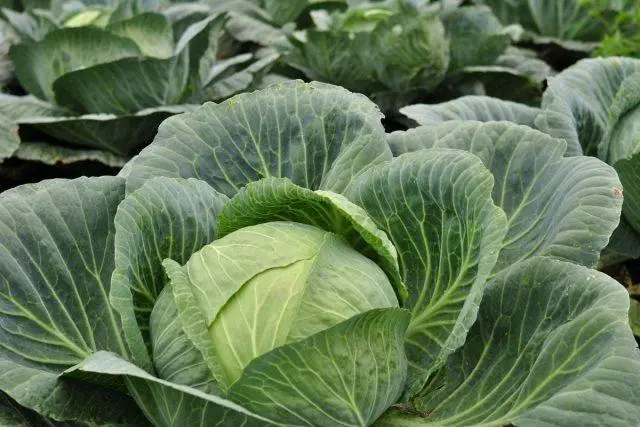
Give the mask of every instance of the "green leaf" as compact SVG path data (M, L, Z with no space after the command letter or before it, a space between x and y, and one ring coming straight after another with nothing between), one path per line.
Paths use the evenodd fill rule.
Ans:
M232 402L219 397L207 394L192 388L159 379L112 353L102 351L94 354L80 364L69 370L65 375L75 378L94 381L109 382L126 380L127 387L137 403L154 426L179 427L212 427L232 425L240 425L249 427L275 424L264 417L252 413Z
M568 40L598 40L603 30L603 23L589 13L590 3L579 0L517 0L513 1L493 0L474 0L474 3L489 5L504 24L520 23L526 28L543 36L551 37Z
M523 48L508 47L504 54L497 58L495 65L501 67L512 70L519 75L528 78L531 85L542 87L548 78L552 77L555 73L549 64L537 57L538 53L534 50L522 49Z
M135 42L143 55L155 58L167 58L173 55L174 42L173 35L173 30L170 24L164 16L156 13L147 12L136 15L132 18L114 23L107 26L106 30L121 37L129 39Z
M487 287L478 316L463 347L450 356L446 364L430 381L428 386L415 401L418 410L430 413L425 425L598 425L625 426L640 423L638 382L640 378L640 359L627 323L628 297L625 291L617 282L601 273L572 264L539 257L515 265L500 275ZM412 424L399 422L392 413L381 425L399 426Z
M131 409L119 394L86 387L58 383L56 374L77 363L95 351L103 349L115 351L128 357L129 349L120 335L121 326L108 301L109 281L113 268L113 220L117 206L124 197L124 179L112 177L50 180L14 188L0 194L0 309L0 358L5 365L0 371L0 388L21 404L58 420L107 419L112 416L120 417ZM114 400L122 402L118 406L123 412L106 409ZM96 405L86 405L87 399Z
M218 388L224 388L226 384L219 381L224 379L224 374L217 359L216 351L208 332L208 324L190 285L190 280L186 270L179 264L172 260L168 259L163 262L163 266L171 282L166 291L161 294L158 311L165 305L172 305L167 299L173 300L177 309L179 322L174 324L165 324L159 325L154 319L152 331L163 329L165 334L169 334L183 343L182 348L186 351L181 356L186 364L190 366L198 363L201 356ZM165 362L158 366L162 372L170 377L183 379L187 381L184 385L200 388L205 385L205 377L200 370L196 371L196 367L192 367L193 371L177 377L174 370L166 367ZM162 357L161 353L168 349L156 347L156 355ZM199 353L199 356L184 340L185 335L188 340ZM214 382L207 382L208 386L212 387ZM153 337L154 343L158 339ZM152 312L153 317L157 315Z
M174 58L165 59L149 58L126 58L111 62L96 65L67 73L56 80L53 85L57 103L72 110L84 113L130 115L144 109L179 104L185 94L189 76L188 54L184 53Z
M404 107L399 112L420 125L433 125L452 120L470 120L483 122L494 121L507 121L532 127L535 119L540 112L540 109L522 104L485 96L464 96L451 101L438 104L417 104Z
M360 426L369 425L391 405L395 403L403 390L407 364L403 346L404 335L409 319L409 313L400 309L379 309L360 314L302 341L280 347L251 362L240 379L230 390L230 397L251 410L288 425L333 425Z
M0 114L0 163L6 158L11 157L12 155L20 145L20 139L18 135L18 127L16 123L8 117Z
M543 112L536 121L536 127L557 138L565 139L568 144L567 155L596 155L601 159L608 162L611 148L620 142L608 141L608 136L616 122L610 120L610 115L622 84L628 76L640 71L640 59L611 57L588 59L583 60L559 74L551 80L543 98L542 105Z
M592 267L596 265L600 251L606 246L613 231L618 225L622 201L621 185L614 170L597 159L583 156L567 158L563 156L566 144L531 128L504 122L483 123L473 122L449 122L436 126L426 126L403 132L393 132L388 139L395 155L426 148L437 147L467 150L478 156L493 175L496 183L492 193L494 202L504 210L508 219L508 230L494 272L535 255L543 255Z
M625 191L625 200L623 212L627 221L636 231L640 231L640 217L637 210L640 205L640 188L637 181L640 176L640 158L638 140L640 136L640 128L637 124L640 116L640 59L611 57L584 60L560 74L551 82L543 100L543 112L536 121L537 126L552 135L582 144L585 154L596 155L616 168Z
M166 42L165 54L149 58L125 58L115 61L99 64L65 74L54 82L54 90L57 102L76 111L93 113L132 114L143 109L178 104L182 102L197 89L199 82L190 82L191 70L198 72L198 60L205 66L216 60L217 42L224 23L224 16L216 15L195 23L188 28L178 41L174 52L172 32L165 34ZM156 38L153 21L160 20L155 25L162 23L170 30L169 25L163 16L149 13L137 16L127 21L122 21L114 25L121 25L127 30L143 29ZM152 39L147 41L156 46L156 40Z
M153 364L158 377L169 382L188 386L209 394L222 395L209 367L202 354L185 333L180 324L180 314L170 288L166 286L158 297L153 307L149 321Z
M97 349L111 350L127 355L128 350L120 335L121 327L108 301L110 277L114 267L113 250L114 229L113 220L117 206L124 197L124 179L112 177L50 180L18 187L0 194L0 239L3 243L0 253L0 296L2 328L0 332L0 355L22 363L55 371L76 364Z
M16 120L21 127L33 128L66 142L70 145L76 147L92 148L110 152L120 156L127 156L135 153L150 142L156 134L160 123L170 116L195 109L192 104L144 109L133 114L118 116L111 114L90 114L78 116L38 117L24 117Z
M349 171L334 171L335 165L342 165L346 158L351 160L351 170L358 173L375 163L388 159L389 152L385 142L380 113L374 104L361 95L353 94L341 88L320 83L303 83L299 81L291 81L257 92L239 95L219 104L208 103L193 112L167 120L160 127L154 143L133 160L127 182L127 191L133 191L153 176L194 177L205 181L218 191L231 196L247 183L267 177L289 177L295 184L312 189L324 189L340 192L348 180ZM325 185L326 179L338 173L348 175L337 184ZM365 139L368 143L355 158L349 147L354 144L362 144Z
M274 221L290 221L312 225L318 228L338 234L353 247L380 266L394 285L399 301L406 299L406 289L400 280L396 250L386 234L378 228L365 211L338 194L324 191L313 191L295 185L285 178L270 178L251 183L239 191L223 209L218 219L219 238L247 226Z
M238 93L252 89L264 88L270 85L263 85L264 77L280 57L276 52L265 56L252 62L248 62L249 65L242 69L234 66L234 62L240 63L243 55L239 55L217 63L209 77L212 79L207 86L202 89L202 98L213 100L225 99ZM245 59L249 61L250 57Z
M114 168L121 168L129 159L125 157L117 156L109 152L98 150L90 150L72 149L57 145L41 142L22 142L12 157L24 160L35 161L50 165L69 164L85 161L93 161L101 163Z
M405 306L412 310L412 318L407 332L406 343L409 362L410 391L419 390L430 373L444 363L447 356L464 343L467 332L474 321L485 282L494 267L506 228L506 220L503 212L492 203L491 196L493 178L476 156L457 150L433 149L409 153L368 171L348 190L347 197L366 210L380 228L386 231L398 252L402 278L409 290L409 297Z
M54 425L79 426L71 421L81 421L81 425L116 425L124 427L139 427L148 426L148 423L134 401L128 396L117 391L69 379L60 379L58 375L49 371L22 365L0 357L0 425L7 426L2 421L2 391L10 396L15 402L40 414L31 413L25 414L23 409L23 415L31 422L17 425L32 426L51 425L44 422L41 415L59 421L69 421L69 423L54 423Z
M149 347L149 318L154 305L165 284L165 274L161 262L168 257L184 264L194 252L215 239L216 231L216 217L227 199L202 181L159 178L149 181L141 188L127 196L118 207L115 217L115 269L111 278L111 303L121 317L125 336L131 347L137 349L133 359L139 366L146 367L149 362L143 342Z
M619 160L631 157L638 151L640 144L637 139L640 137L640 128L637 121L640 117L640 60L637 63L639 70L624 78L620 84L609 110L609 121L606 135L603 142L602 152L607 154L607 160L613 165Z
M130 56L140 56L140 51L133 41L117 36L105 31L89 27L56 30L49 33L39 42L16 45L11 48L10 55L14 63L16 75L22 86L30 93L39 98L50 102L54 102L53 84L56 79L66 73L72 71L101 63L108 62Z
M318 0L301 0L294 2L283 2L279 0L264 0L264 8L274 20L278 27L290 22L295 22L296 20L303 11L313 3L318 3Z
M504 52L511 42L509 35L503 32L501 24L489 8L485 6L459 7L443 18L446 31L451 40L450 52L451 58L449 65L449 72L457 71L471 65L491 65Z
M41 100L31 95L19 96L4 94L0 94L0 114L1 114L15 121L20 121L20 119L38 117L56 117L73 115L70 111Z
M288 44L286 35L282 30L262 20L247 14L233 12L229 14L229 21L226 26L226 30L230 33L232 37L241 42L252 42L264 46L272 47L273 46L287 46Z

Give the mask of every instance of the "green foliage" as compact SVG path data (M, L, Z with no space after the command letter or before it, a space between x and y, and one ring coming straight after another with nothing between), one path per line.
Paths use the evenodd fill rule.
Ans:
M545 111L476 97L417 111L411 116L429 123L414 130L386 135L377 105L363 96L329 84L290 81L171 118L162 125L155 141L123 168L122 176L49 181L20 187L0 194L0 421L21 425L37 416L49 424L145 426L290 425L482 425L513 424L630 425L638 424L640 359L628 321L629 297L615 281L591 269L618 223L621 210L620 183L612 167L593 157L563 157L568 143L523 125L493 119L530 122Z
M165 15L150 11L147 5L128 2L97 4L88 9L72 4L53 2L50 10L30 9L21 13L5 9L3 13L22 41L11 46L10 55L18 82L31 96L5 96L0 105L0 111L18 124L27 134L34 129L78 149L98 149L121 156L130 156L151 141L160 122L171 115L183 112L204 101L227 97L254 84L254 79L277 58L273 54L258 58L251 54L242 54L220 60L219 40L222 36L227 18L219 13L201 15L192 11L182 16L181 25L176 25ZM37 109L31 108L33 96L43 101Z

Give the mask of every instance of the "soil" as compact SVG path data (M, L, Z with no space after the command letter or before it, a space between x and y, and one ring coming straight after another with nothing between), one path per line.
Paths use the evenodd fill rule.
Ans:
M67 164L62 164L50 165L38 162L11 158L4 161L0 166L0 192L19 185L38 182L45 179L58 178L66 178L70 179L82 176L91 176L114 175L118 173L119 169L110 167L98 162L92 161L84 161Z

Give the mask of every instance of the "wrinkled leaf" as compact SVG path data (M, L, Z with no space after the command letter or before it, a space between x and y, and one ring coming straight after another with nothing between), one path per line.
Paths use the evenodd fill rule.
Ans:
M156 134L160 123L170 116L187 111L193 110L194 106L189 104L145 109L129 115L118 116L111 114L89 114L80 116L36 117L27 117L16 119L20 126L31 127L35 128L58 139L66 142L73 146L98 149L110 152L120 156L125 156L133 154L150 142Z
M507 121L532 127L535 119L540 112L538 108L486 96L464 96L457 99L439 104L417 104L404 107L399 112L421 125L434 125L445 121L458 120L470 120L483 122L492 121Z
M368 171L349 189L347 196L358 205L363 207L381 229L386 231L397 250L402 278L410 293L405 306L412 310L412 318L407 332L406 343L409 362L409 391L419 390L430 373L444 363L447 356L464 343L468 329L474 322L485 282L494 267L506 228L506 220L503 212L492 203L491 196L493 178L477 157L457 150L434 149L409 153Z
M128 158L117 156L109 152L98 150L92 150L72 149L57 145L41 142L22 142L16 151L14 152L13 157L23 160L36 161L49 165L68 164L85 161L93 161L101 163L111 167L118 168L122 167L128 160Z
M101 63L112 61L130 56L140 56L140 51L136 44L132 41L95 28L87 27L62 29L48 33L40 42L16 45L11 48L10 55L14 63L16 75L22 86L30 93L43 100L54 102L53 85L54 81L65 73Z
M389 135L390 145L395 155L432 147L454 148L470 151L479 157L494 176L496 184L493 188L493 201L507 213L508 230L495 270L496 272L516 262L537 255L543 255L592 267L596 265L600 251L606 246L613 231L618 225L622 201L621 185L613 169L601 161L588 157L563 157L566 144L528 127L508 123L448 122L437 126L426 126L403 132L395 132Z
M114 381L122 382L126 380L127 387L137 403L154 426L171 427L213 427L230 425L261 426L273 424L268 419L251 413L245 409L230 401L216 396L207 394L192 388L165 381L154 377L143 370L112 353L102 351L94 354L78 365L69 370L66 375L73 378L110 383Z
M302 341L280 347L251 362L240 379L230 390L230 397L253 411L288 425L313 425L328 424L354 426L370 425L383 412L394 403L402 392L407 368L403 345L403 340L409 317L408 312L400 309L380 309L370 311L354 317Z
M149 318L156 300L165 285L165 274L161 264L166 257L184 264L194 252L215 239L216 231L216 217L227 199L202 181L159 178L148 182L141 188L127 196L119 206L115 219L115 270L111 279L111 302L121 317L125 336L129 342L139 353L135 355L138 366L149 364L142 340L149 346Z
M640 359L627 324L628 296L620 285L605 275L583 267L544 258L535 258L519 264L500 275L487 287L478 316L463 347L449 357L446 365L433 377L416 401L419 410L430 415L419 425L602 425L619 426L638 425L640 414L637 409L640 397L637 385L640 375ZM380 425L393 426L416 425L416 416L390 414Z
M173 53L173 31L170 24L163 15L148 12L136 15L132 18L114 23L107 26L106 30L114 34L134 41L143 55L155 58L169 58Z
M154 176L193 177L203 180L221 193L232 195L249 182L268 177L289 177L295 184L312 189L320 188L339 192L349 183L351 173L357 174L371 165L389 159L390 153L385 143L380 113L374 104L361 95L353 94L341 88L319 83L306 83L291 81L258 92L239 95L219 104L208 103L193 112L167 120L161 125L153 144L141 152L132 162L127 182L128 191L132 191ZM334 168L340 163L349 159L351 167L348 171ZM337 174L344 176L338 182L330 179Z

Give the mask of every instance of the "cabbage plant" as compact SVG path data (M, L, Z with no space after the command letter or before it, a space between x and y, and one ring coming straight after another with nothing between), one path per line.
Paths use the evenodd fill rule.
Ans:
M251 10L233 13L228 26L229 31L238 39L276 48L283 53L283 62L294 70L281 67L276 71L289 76L302 73L306 78L336 84L366 95L376 102L386 114L393 115L399 107L420 98L447 99L464 94L487 93L528 102L541 94L542 83L551 71L549 66L524 49L510 48L511 36L487 6L471 6L459 7L454 3L389 0L373 2L352 1L316 2L295 2L297 7L281 5L281 10L266 2L261 13ZM507 84L494 84L507 79Z
M273 55L258 59L251 54L243 54L224 59L219 58L219 42L227 18L221 14L207 16L182 27L175 26L163 15L151 12L140 13L126 19L118 19L115 13L108 15L109 22L84 19L91 9L72 16L59 28L55 28L34 41L23 36L21 43L12 47L10 53L17 79L29 95L25 96L3 95L0 101L0 112L18 123L27 142L37 141L34 130L52 137L60 143L76 148L100 150L121 156L133 155L153 139L160 122L171 115L189 110L204 100L224 98L249 86L255 74L275 60ZM244 85L228 85L227 80L237 78L238 70L242 74Z
M567 69L551 80L542 100L542 111L535 123L542 130L555 137L566 139L572 155L581 154L595 156L613 166L618 173L625 193L625 202L623 208L624 220L615 236L613 250L619 254L611 261L640 257L640 218L638 207L640 203L640 182L638 144L640 133L638 122L640 115L640 60L622 57L585 59Z
M163 122L153 143L127 164L119 176L52 180L14 188L0 195L0 404L0 419L18 419L23 414L82 425L187 426L244 425L590 425L634 425L639 423L640 357L627 320L628 298L616 281L592 269L619 220L622 198L614 169L594 157L563 157L567 143L531 128L506 122L460 121L434 132L415 130L385 135L379 109L369 99L333 85L292 81L172 117Z
M540 44L555 44L567 50L582 51L590 51L595 49L605 34L609 23L613 22L616 14L626 8L632 8L631 2L624 0L517 0L510 1L491 0L473 0L474 4L489 5L504 25L517 24L526 32L519 36L526 42L530 41Z

